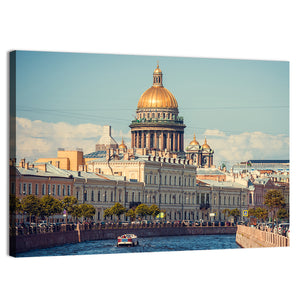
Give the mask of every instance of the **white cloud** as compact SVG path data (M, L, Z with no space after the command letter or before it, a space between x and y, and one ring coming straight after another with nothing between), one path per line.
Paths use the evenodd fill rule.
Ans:
M204 143L204 136L207 136L207 142L214 151L214 161L217 166L219 162L225 161L232 162L236 162L254 159L289 159L289 137L282 135L273 135L260 132L246 132L239 134L234 134L228 135L221 131L216 129L212 130L208 129L200 136L196 137L200 144L200 145ZM186 137L187 145L193 138L190 136Z
M77 148L82 148L85 154L95 151L95 145L103 133L103 126L88 123L84 124L74 125L63 122L55 123L49 123L38 120L34 121L17 117L16 120L16 141L17 147L16 154L18 159L25 158L29 160L33 160L44 157L56 157L57 152L57 148L63 148L73 150ZM112 135L118 142L124 136L125 143L128 134L121 131L112 131Z
M85 154L95 151L95 146L103 132L103 126L92 124L84 124L74 125L62 122L56 123L49 123L38 120L34 121L16 117L16 126L17 158L25 158L30 161L36 159L44 157L56 157L57 152L57 148L63 148L73 150L77 148L82 148ZM237 162L252 159L289 159L289 137L281 135L272 135L261 132L246 132L239 134L228 135L220 130L216 129L213 130L207 129L202 136L195 136L201 145L204 143L204 136L207 136L207 142L215 152L214 157L215 164L222 161L232 161ZM112 135L117 142L121 142L122 136L129 147L131 143L131 138L130 131L124 133L117 128L112 128ZM193 140L193 136L185 136L186 146Z

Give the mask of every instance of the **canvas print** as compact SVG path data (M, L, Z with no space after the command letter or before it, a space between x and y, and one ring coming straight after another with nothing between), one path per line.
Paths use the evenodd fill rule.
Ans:
M289 61L275 61L131 55L21 51L12 51L10 55L10 144L9 226L10 256L21 257L100 254L269 247L286 247L290 245L289 207Z

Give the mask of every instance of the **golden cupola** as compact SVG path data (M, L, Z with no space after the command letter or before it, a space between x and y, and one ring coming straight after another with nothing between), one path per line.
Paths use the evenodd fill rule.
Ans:
M118 148L121 149L125 150L126 148L127 150L127 147L124 143L123 137L122 136L122 141Z
M196 139L195 135L194 133L194 138L190 143L189 145L199 145L199 143Z
M207 143L206 137L205 136L205 141L203 145L202 146L203 149L210 149L210 147Z
M137 107L138 109L149 108L167 108L176 109L178 108L178 104L174 96L168 89L164 88L162 81L162 72L160 69L158 64L157 63L157 68L154 70L153 75L153 85L143 93L139 100Z

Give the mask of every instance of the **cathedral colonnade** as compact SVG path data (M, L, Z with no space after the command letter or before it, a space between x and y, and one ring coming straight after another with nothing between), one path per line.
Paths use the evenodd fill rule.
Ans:
M131 148L141 148L154 149L163 151L166 149L169 151L184 152L184 132L167 130L140 130L136 131L131 131Z

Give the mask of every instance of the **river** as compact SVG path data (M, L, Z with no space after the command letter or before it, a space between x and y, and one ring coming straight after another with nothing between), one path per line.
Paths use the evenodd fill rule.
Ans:
M197 250L228 249L233 249L240 248L235 241L235 235L200 235L178 236L157 237L139 238L139 245L135 247L116 247L116 240L101 240L91 241L73 244L68 244L61 246L44 249L38 249L16 254L17 257L53 256L78 255L101 254L135 253L138 252L151 252L174 251Z

